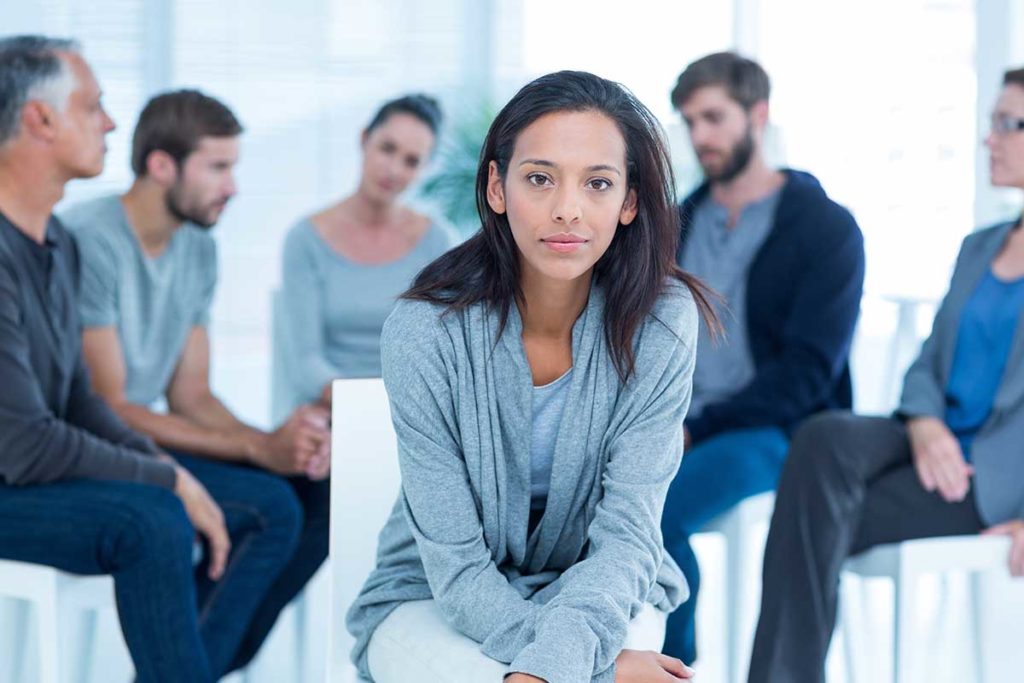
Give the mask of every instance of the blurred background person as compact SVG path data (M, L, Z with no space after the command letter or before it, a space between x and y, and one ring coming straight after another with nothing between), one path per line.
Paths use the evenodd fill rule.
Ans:
M293 226L286 239L283 256L281 327L286 343L281 356L287 380L298 402L317 401L329 406L333 379L381 376L380 337L383 325L401 293L407 289L421 269L454 245L453 233L427 216L406 206L401 200L402 193L420 176L437 144L443 115L435 99L423 94L410 94L383 104L361 134L362 171L356 192Z
M796 433L781 481L765 553L761 610L750 667L750 683L817 683L825 681L825 660L837 613L840 570L846 558L878 545L929 537L983 533L1011 535L1010 570L1014 576L1024 576L1024 263L1024 219L1020 218L972 233L964 240L948 290L935 318L932 331L906 375L899 407L894 417L865 417L846 412L830 412L811 419ZM994 186L1024 190L1024 68L1006 72L985 142L990 155L990 179Z
M222 622L209 624L211 665L218 676L246 664L256 654L284 606L299 593L327 556L328 536L330 443L326 411L321 407L301 406L281 427L269 433L240 421L210 389L209 310L219 278L215 243L209 233L236 192L234 176L242 127L232 111L221 102L196 90L178 90L152 97L141 113L133 135L132 165L137 175L128 192L100 197L74 206L60 214L78 243L82 264L82 284L79 295L83 353L92 374L93 387L129 425L153 439L193 473L225 507L227 526L236 546L251 556L263 553L264 567L230 590L207 581L198 582L201 605L219 601L233 606ZM156 407L165 400L167 411Z
M825 408L851 408L853 397L848 359L860 306L865 268L863 237L851 214L828 197L816 177L804 171L771 168L765 159L764 138L769 116L770 77L758 63L730 51L705 56L686 67L670 97L685 123L706 180L680 205L681 237L677 259L680 267L700 278L723 297L725 337L714 344L702 327L690 410L686 419L686 454L668 495L662 523L666 549L683 569L691 588L690 598L669 619L664 652L692 664L696 657L696 611L700 582L699 564L688 539L715 518L750 496L775 489L788 447L789 432L803 419Z

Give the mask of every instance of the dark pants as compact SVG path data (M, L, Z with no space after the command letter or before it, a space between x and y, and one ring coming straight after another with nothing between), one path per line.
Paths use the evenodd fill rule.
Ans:
M177 496L157 487L123 482L77 481L25 487L0 486L0 557L46 565L77 574L109 574L113 576L120 623L140 681L213 681L222 676L249 641L259 620L266 618L267 606L281 601L274 591L293 562L302 540L303 512L292 486L280 477L246 468L178 455L179 462L198 478L222 507L233 547L224 576L217 583L206 578L206 561L194 568L191 560L195 533Z
M238 542L247 543L245 528L251 526L252 519L263 513L255 509L264 507L257 500L266 495L268 504L283 507L291 528L290 543L274 547L275 567L267 572L258 586L250 585L245 600L247 609L227 616L231 623L204 623L204 629L219 633L223 646L216 649L228 658L217 658L215 672L221 675L245 666L255 657L283 609L302 589L322 564L328 554L329 480L313 482L304 477L285 478L244 466L231 466L174 451L173 456L191 471L204 485L223 508L233 545L232 558L238 548ZM197 576L200 605L216 591L219 584L209 581L203 572ZM254 477L262 482L259 487L252 487ZM230 476L222 476L226 469Z
M746 498L775 489L789 444L786 434L778 428L766 427L725 432L698 444L685 454L679 471L669 489L662 518L662 531L666 550L678 564L688 582L691 597L668 617L663 652L692 664L696 658L696 628L695 619L700 583L700 572L696 556L690 544L690 536L698 532L716 517L732 508Z
M877 545L921 538L978 533L984 526L975 507L973 488L962 503L946 503L938 494L922 489L913 466L906 428L894 419L861 417L846 413L827 413L811 419L796 433L781 479L765 553L761 611L754 644L749 677L750 683L824 683L825 660L837 612L840 571L847 558Z
M268 591L253 617L229 670L234 670L248 665L258 652L282 610L303 588L317 571L327 557L329 540L330 480L316 482L297 477L287 479L297 496L303 511L303 522L297 545L290 559Z
M140 681L196 681L202 683L214 680L199 629L192 561L194 531L179 500L168 490L141 484L95 481L76 481L14 488L0 483L0 557L49 566L73 573L91 575L112 574L121 627Z

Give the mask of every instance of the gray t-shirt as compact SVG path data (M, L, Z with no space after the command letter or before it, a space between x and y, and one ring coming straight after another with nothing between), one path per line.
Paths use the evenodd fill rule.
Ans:
M754 378L755 368L749 348L746 321L746 292L750 266L772 228L775 211L781 189L764 198L745 206L733 228L728 226L728 210L708 197L695 208L681 266L684 270L697 276L724 297L728 310L723 312L722 321L726 336L716 345L711 343L706 326L700 326L698 343L699 353L693 379L693 394L689 416L698 417L705 406L725 399L740 390Z
M564 409L572 372L571 368L559 378L548 384L534 387L532 407L531 442L531 509L536 510L545 508L549 490L557 437Z
M216 245L212 237L199 226L186 224L177 230L163 253L153 259L146 255L131 228L119 196L115 195L93 200L71 207L60 217L76 238L81 256L82 268L79 308L83 327L116 327L126 366L125 393L129 402L149 406L165 395L189 333L194 326L207 326L217 277Z
M433 224L408 253L391 262L369 265L349 260L329 245L308 219L303 219L290 230L284 245L282 281L285 353L281 356L295 404L315 400L326 383L334 379L377 377L381 375L380 344L381 330L399 295L408 288L419 271L454 245L455 238L447 228Z

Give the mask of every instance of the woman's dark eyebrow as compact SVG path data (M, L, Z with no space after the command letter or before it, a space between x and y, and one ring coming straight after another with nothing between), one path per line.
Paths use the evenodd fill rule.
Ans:
M616 167L612 165L602 164L590 166L586 170L587 172L606 171L613 172L621 176L621 171ZM555 168L558 166L553 162L541 159L525 159L518 165L521 166L529 164Z

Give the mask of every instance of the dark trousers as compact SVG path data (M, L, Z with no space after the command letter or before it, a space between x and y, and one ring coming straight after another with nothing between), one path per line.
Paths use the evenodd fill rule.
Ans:
M75 574L112 574L120 624L140 682L210 682L222 677L243 653L256 651L283 605L299 590L294 587L300 576L315 572L297 558L300 550L314 545L305 536L310 526L296 492L302 486L265 472L177 454L178 461L199 479L223 509L233 547L224 576L217 583L206 578L206 563L193 567L192 556L195 533L178 498L169 491L149 485L103 481L72 481L24 487L0 486L0 557L55 567ZM322 522L324 555L326 555L326 521Z
M286 480L295 492L302 509L302 523L297 544L291 557L270 588L254 614L230 668L231 672L248 665L258 652L284 607L301 591L327 558L329 541L330 480L315 482L303 477L294 477Z
M314 482L304 477L285 478L244 466L232 466L174 451L173 456L191 471L207 488L223 509L233 544L232 557L250 541L245 531L257 518L270 514L286 518L290 531L288 543L280 543L274 548L275 566L265 573L258 585L243 585L237 590L245 590L244 603L246 607L225 615L226 621L211 624L209 619L204 620L204 628L210 631L210 639L217 632L223 645L214 646L218 657L211 656L214 671L221 675L248 665L256 655L282 611L302 589L326 559L328 551L329 493L329 480ZM219 583L210 582L203 572L197 576L200 605L218 590ZM264 525L282 526L283 520L267 520ZM274 514L268 510L269 505L278 508ZM258 481L260 486L253 488L254 481Z
M749 683L823 683L826 656L836 617L840 571L846 559L874 546L919 538L977 533L984 527L975 506L973 488L962 503L946 503L938 494L922 489L912 463L909 441L903 423L889 418L860 417L847 413L827 413L810 419L795 435L780 482L765 554L761 609L750 666Z

